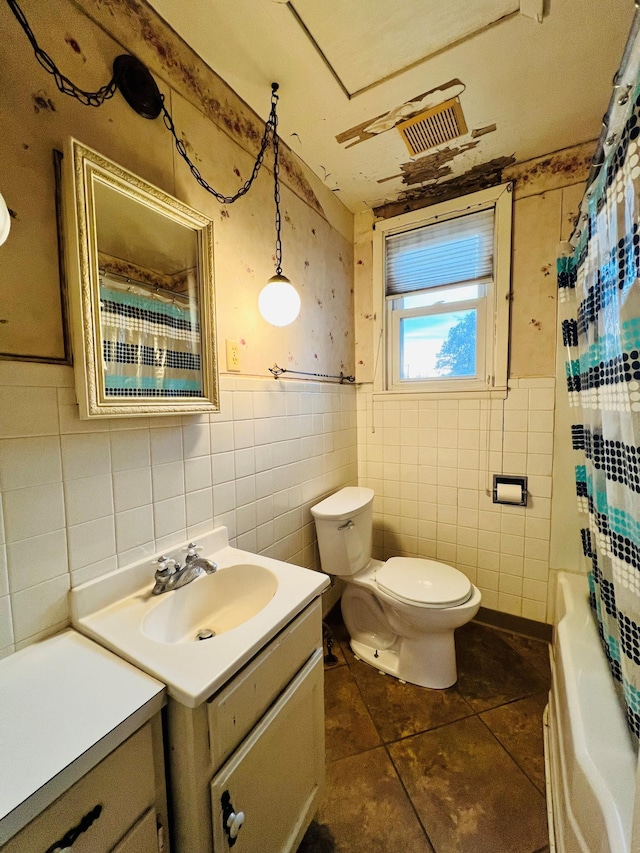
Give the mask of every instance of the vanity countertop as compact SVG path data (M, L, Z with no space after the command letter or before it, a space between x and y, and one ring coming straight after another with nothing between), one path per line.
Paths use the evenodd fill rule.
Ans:
M72 623L82 632L166 684L169 696L187 707L196 708L220 689L330 584L327 574L229 546L227 529L220 526L197 539L203 555L217 564L217 572L198 577L191 583L162 595L153 595L154 567L147 558L74 588L71 592ZM165 553L165 557L180 561L187 546ZM211 637L199 643L197 631L205 627ZM254 607L254 595L260 600Z
M0 847L11 837L159 711L166 701L164 685L77 632L70 629L30 646L0 661Z

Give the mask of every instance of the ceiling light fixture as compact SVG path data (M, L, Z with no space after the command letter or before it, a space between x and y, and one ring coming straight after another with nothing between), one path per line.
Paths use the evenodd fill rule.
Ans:
M11 222L11 216L3 197L0 193L0 246L6 242L9 234Z
M282 274L281 220L280 205L279 170L279 142L277 132L277 116L274 107L273 112L274 122L273 131L274 171L275 230L276 234L275 257L276 264L275 275L270 278L260 294L259 299L259 310L264 319L272 325L280 327L290 324L296 319L299 313L301 303L299 295L287 277ZM272 97L277 101L277 94L278 84L274 83L272 87Z
M263 163L265 154L270 142L273 146L274 158L274 197L276 209L275 225L276 229L275 274L267 283L259 297L259 308L263 317L273 325L284 326L294 321L298 315L300 307L299 295L288 279L282 273L282 258L279 171L279 141L277 133L278 83L272 83L271 109L264 130L259 151L250 176L234 195L226 196L214 189L202 176L199 170L188 156L184 142L176 132L173 120L153 77L144 64L132 55L120 55L114 60L112 80L95 92L88 92L81 89L61 73L49 55L40 48L25 16L16 0L7 0L8 4L28 38L38 62L53 77L60 92L75 98L81 103L88 106L99 107L119 90L129 105L142 117L153 120L162 114L164 125L173 136L176 149L186 163L196 181L219 202L226 205L232 204L249 191Z

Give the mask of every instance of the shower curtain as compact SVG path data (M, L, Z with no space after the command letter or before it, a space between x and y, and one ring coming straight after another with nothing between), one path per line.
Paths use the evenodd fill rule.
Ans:
M588 187L571 245L572 254L558 259L558 279L563 341L567 349L566 369L569 405L576 408L572 428L573 448L577 455L576 487L579 510L585 514L581 545L587 560L591 602L598 624L602 643L626 710L629 727L637 739L640 735L640 197L640 88L636 47L632 54L627 86L613 94L618 120L606 130L603 146L606 156L597 176Z

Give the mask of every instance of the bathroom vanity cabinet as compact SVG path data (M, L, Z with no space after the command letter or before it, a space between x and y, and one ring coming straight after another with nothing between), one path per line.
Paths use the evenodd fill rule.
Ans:
M164 798L164 779L161 767L159 774L155 757L162 754L162 737L160 719L156 717L140 729L110 754L9 841L2 849L4 853L31 853L35 851L47 851L67 836L67 842L71 840L67 833L78 831L77 839L67 847L75 853L159 853L159 827L166 827L166 821L157 808L158 795Z
M145 559L72 590L72 619L79 629L166 685L167 693L165 741L168 756L172 853L257 853L287 853L295 851L316 810L324 783L324 722L321 596L330 579L324 574L229 546L227 528L219 527L202 536L198 544L218 569L164 594L153 595L149 563ZM178 546L165 557L178 560L183 556Z
M45 853L50 850L72 849L74 853L157 853L164 836L164 853L170 853L166 841L168 822L161 711L166 702L164 685L73 630L68 630L4 658L0 663L0 843L1 853Z
M234 853L284 853L295 851L315 812L324 783L324 724L321 604L319 597L275 636L233 679L196 708L189 708L170 698L167 708L174 848L179 853L224 853L234 846Z

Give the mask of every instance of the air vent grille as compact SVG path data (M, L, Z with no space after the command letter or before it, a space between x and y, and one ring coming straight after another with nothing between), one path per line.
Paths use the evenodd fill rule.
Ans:
M452 140L467 133L467 128L460 103L458 98L453 98L415 116L401 123L396 126L407 146L412 156L422 153L441 144Z

